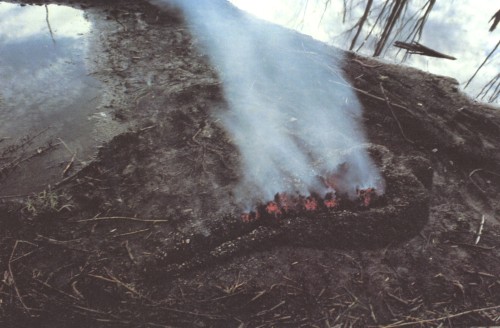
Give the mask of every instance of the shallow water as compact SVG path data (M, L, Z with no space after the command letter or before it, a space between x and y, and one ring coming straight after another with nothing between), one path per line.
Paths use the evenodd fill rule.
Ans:
M90 38L93 32L92 25L86 18L83 11L70 7L57 5L25 6L0 2L0 140L4 141L0 146L22 142L23 138L38 135L23 151L29 156L31 152L44 148L50 143L58 143L56 150L22 163L23 167L16 170L16 178L0 181L3 186L1 194L19 193L29 189L35 185L42 187L50 181L61 179L61 171L72 156L76 153L76 163L83 164L95 153L95 147L98 143L96 131L96 111L101 95L101 83L89 75L88 61ZM6 154L15 158L20 154Z
M94 78L87 76L85 58L88 47L86 36L91 32L91 25L84 17L81 11L68 7L54 5L40 6L22 6L0 2L0 77L0 90L2 101L2 107L0 111L0 130L2 135L13 138L21 136L28 131L49 125L56 129L63 135L74 134L75 116L79 116L90 107L88 102L99 95L99 84Z
M405 41L415 23L423 16L426 5L433 1L421 0L411 0L395 25L386 47L382 52L381 58L394 62L412 66L436 74L454 77L471 97L476 97L487 83L496 77L500 72L500 47L496 50L467 88L464 86L499 41L500 37L500 26L494 32L488 32L492 22L488 22L494 13L500 8L498 1L482 0L436 1L429 14L419 42L442 53L454 56L458 60L449 60L417 55L405 56L405 52L391 45L396 40ZM266 20L301 32L344 49L349 49L357 28L356 24L363 15L367 1L339 0L229 0L236 6ZM374 52L375 45L383 31L381 21L387 19L389 11L377 22L377 16L382 10L384 4L391 1L374 0L368 17L353 49L356 50L362 45L359 53L371 56ZM500 87L500 82L498 79L487 95L477 98L487 102L496 89ZM496 98L496 103L500 104L500 99ZM372 28L373 32L369 35Z

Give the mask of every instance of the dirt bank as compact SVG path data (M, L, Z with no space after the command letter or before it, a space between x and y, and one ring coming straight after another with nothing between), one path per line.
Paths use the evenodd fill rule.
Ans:
M108 101L115 119L126 123L131 128L102 145L94 161L52 184L52 188L25 198L1 198L0 209L0 324L7 327L272 327L459 326L500 324L500 226L500 110L471 101L459 91L455 80L346 53L343 69L365 108L363 120L375 158L388 181L388 201L367 210L345 209L315 217L298 216L272 221L242 222L231 192L241 176L239 153L212 112L227 108L216 72L198 48L178 12L160 10L142 1L107 1L65 2L85 9L101 36L92 57L102 69L94 75L114 90ZM326 58L336 52L307 37L296 35L307 49L319 50Z

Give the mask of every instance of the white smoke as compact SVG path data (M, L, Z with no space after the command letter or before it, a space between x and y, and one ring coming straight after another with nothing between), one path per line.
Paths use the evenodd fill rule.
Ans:
M377 187L380 191L383 187L381 177L367 153L359 145L365 142L364 132L359 122L361 115L361 107L354 93L341 78L340 54L327 47L296 33L253 18L240 11L224 0L162 0L163 4L175 5L181 9L194 35L200 42L223 82L225 97L230 107L225 113L217 113L241 152L244 177L237 193L241 201L245 200L250 205L259 200L264 201L270 200L278 192L307 195L311 192L323 193L328 190L319 177L325 177L335 172L340 164L347 163L348 168L341 180L348 182L342 191L354 196L356 188Z

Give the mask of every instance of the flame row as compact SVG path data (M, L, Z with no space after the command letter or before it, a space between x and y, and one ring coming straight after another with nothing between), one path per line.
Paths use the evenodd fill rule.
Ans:
M292 196L285 193L276 193L274 200L258 206L253 211L242 213L240 218L245 222L249 222L258 220L264 218L280 218L294 214L319 212L324 211L330 211L339 208L341 199L336 196L335 192L328 192L324 197L320 197L318 194L314 193L307 197L301 196ZM357 190L357 204L362 207L369 207L373 202L376 196L376 192L375 188L367 188Z

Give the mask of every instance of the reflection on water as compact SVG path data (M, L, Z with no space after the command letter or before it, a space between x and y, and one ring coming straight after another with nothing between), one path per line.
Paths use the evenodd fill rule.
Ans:
M98 81L88 75L85 63L88 49L88 36L91 31L91 23L85 19L82 11L68 7L55 5L35 6L24 6L0 2L0 139L17 140L24 136L36 134L40 131L48 131L36 139L45 138L45 142L59 138L82 159L89 157L96 141L92 139L93 126L88 116L94 112L100 96ZM58 150L59 158L52 157L50 162L47 156L29 162L30 169L40 172L48 167L54 166L56 159L60 160L69 154L65 149ZM18 188L24 181L2 181L4 187L8 187L19 192ZM37 180L41 185L45 182L41 176L30 176L29 169L25 167L28 172L18 172L26 179ZM58 181L62 171L58 168Z
M81 103L91 95L96 96L96 82L91 78L86 76L84 58L87 45L84 35L90 31L90 23L84 19L82 12L72 8L54 5L40 6L22 6L0 2L0 77L0 91L4 106L0 112L0 132L12 136L45 123L55 123L62 114L69 120L68 112L79 110L75 104Z
M464 87L487 56L491 55L465 91L474 98L483 91L480 100L499 103L500 76L499 72L500 62L500 48L494 50L500 40L500 27L489 33L490 19L499 9L498 2L486 0L439 1L433 0L401 0L397 1L373 0L358 1L351 0L230 0L235 5L262 18L286 27L291 28L342 48L360 52L365 55L379 55L390 60L407 64L437 74L455 77ZM416 55L408 56L404 51L392 46L395 40L407 42L417 41L437 51L456 57L455 61Z

